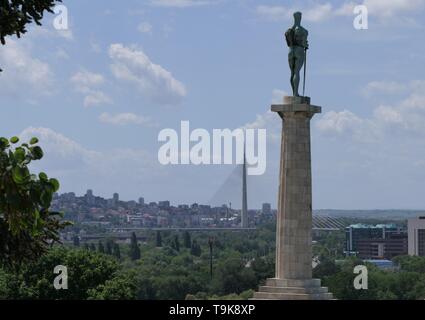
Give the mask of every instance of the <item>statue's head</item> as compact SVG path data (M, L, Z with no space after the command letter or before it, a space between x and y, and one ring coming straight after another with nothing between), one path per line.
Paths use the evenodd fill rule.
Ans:
M302 13L300 12L295 12L293 16L294 16L295 23L299 24L301 21L302 17Z

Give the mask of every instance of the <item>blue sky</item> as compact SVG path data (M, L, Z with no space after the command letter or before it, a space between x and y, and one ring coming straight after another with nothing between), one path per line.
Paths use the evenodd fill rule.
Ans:
M47 156L33 168L43 170L62 181L61 192L74 191L80 195L90 188L98 195L109 197L116 191L127 200L144 196L147 201L170 200L174 203L208 203L221 188L228 188L220 202L232 201L235 207L240 207L240 185L222 186L234 170L235 166L161 166L157 159L159 130L166 128L179 128L180 121L189 120L192 128L218 129L248 126L268 129L267 171L263 177L250 177L249 193L250 207L260 207L262 202L276 203L277 195L280 123L278 117L268 112L271 103L290 90L286 48L282 34L292 24L291 15L296 9L304 12L303 25L310 31L308 66L307 93L315 104L323 106L323 112L312 121L314 208L368 209L381 208L425 209L424 191L425 171L425 113L424 42L425 0L404 1L364 0L369 12L369 30L354 30L352 5L364 2L339 1L163 0L141 1L65 0L69 15L70 28L67 32L53 29L51 14L45 17L43 27L31 27L23 39L9 38L6 46L0 48L0 66L5 70L0 76L0 102L1 136L39 136Z

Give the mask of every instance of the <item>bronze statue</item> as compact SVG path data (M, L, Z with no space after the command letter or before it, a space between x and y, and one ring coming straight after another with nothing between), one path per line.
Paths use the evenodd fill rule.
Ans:
M308 39L308 31L301 26L302 12L294 12L294 23L293 27L288 30L285 34L286 41L289 48L288 60L291 71L291 76L290 80L294 98L295 97L299 97L299 92L298 94L300 79L300 72L302 68L306 61L306 53L309 47L307 37ZM304 87L303 92L305 89L305 71L304 74Z

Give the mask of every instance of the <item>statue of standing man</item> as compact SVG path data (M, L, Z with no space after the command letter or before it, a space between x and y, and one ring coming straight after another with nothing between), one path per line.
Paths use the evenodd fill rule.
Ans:
M291 71L291 78L290 80L294 98L299 96L300 72L306 60L306 52L308 48L308 31L301 26L302 12L294 12L294 23L293 27L288 30L285 34L286 41L289 48L288 60Z

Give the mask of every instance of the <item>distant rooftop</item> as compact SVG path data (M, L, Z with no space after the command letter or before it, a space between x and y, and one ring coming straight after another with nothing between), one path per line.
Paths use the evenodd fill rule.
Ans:
M368 260L364 260L362 261L376 264L392 264L394 263L390 260L380 259L366 259Z
M349 226L348 227L348 228L361 229L381 229L385 228L388 229L392 229L397 228L397 225L393 224L386 224L370 225L364 224L358 223L360 224L353 224Z
M366 263L370 263L381 269L392 269L396 267L396 266L393 261L387 260L383 260L371 259L369 260L362 260Z

